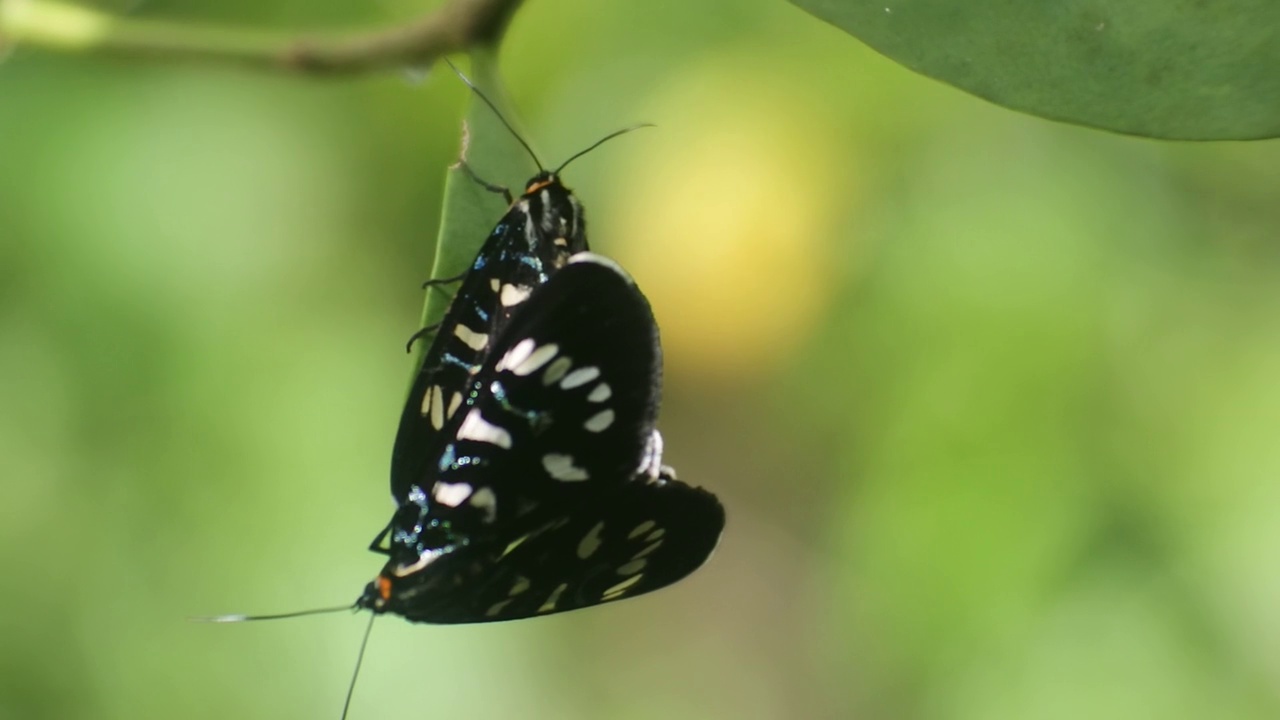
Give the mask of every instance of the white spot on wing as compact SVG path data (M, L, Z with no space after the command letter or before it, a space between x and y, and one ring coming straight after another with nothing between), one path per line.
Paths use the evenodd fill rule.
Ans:
M532 291L531 286L508 284L501 286L500 297L500 302L505 307L509 307L520 304L528 298Z
M473 489L469 483L456 483L436 482L433 488L433 496L439 503L451 507L456 507L472 495Z
M470 499L470 505L485 512L487 516L483 519L485 523L492 523L496 517L497 510L496 505L496 497L492 489L485 487L474 492ZM527 538L521 538L518 542L514 542L508 548L506 552L510 552L514 547Z
M462 394L459 392L455 392L452 397L446 413L447 418L452 418L462 402Z
M562 481L581 481L589 479L589 475L586 470L574 465L574 459L571 455L550 453L543 456L542 463L544 468L552 478Z
M577 556L581 559L586 559L595 553L602 543L600 535L604 525L604 521L600 521L586 533L578 545L577 550Z
M489 284L492 291L496 293L500 291L500 280L497 278L490 278Z
M635 559L619 567L616 571L618 575L631 575L640 572L644 568L647 563L647 559Z
M500 372L523 362L533 351L537 344L532 339L526 338L518 343L506 352L496 365L495 370Z
M519 595L528 590L531 585L531 581L526 576L517 576L509 592L509 596L514 597Z
M561 356L551 363L545 372L542 380L544 385L550 385L555 383L565 376L572 364L572 359L566 356Z
M431 405L430 409L431 421L432 426L438 430L442 428L444 423L444 413L445 409L442 388L438 385L431 387Z
M504 608L513 601L513 598L510 598L497 602L490 606L486 612L486 617L494 617L501 613Z
M657 524L652 520L646 520L635 527L628 535L628 539L633 539L637 538L653 529Z
M509 554L530 538L531 534L525 534L510 542L503 552L499 559L505 558Z
M657 549L664 542L659 539L644 548L639 552L633 556L632 560L637 560L645 557Z
M483 350L488 343L489 337L487 333L479 333L472 330L459 322L455 327L454 333L456 337L473 350Z
M513 374L520 376L526 376L536 371L552 359L559 351L558 345L554 343L549 343L538 347L521 362L517 364L509 364L510 369Z
M602 600L605 601L616 599L622 595L642 578L644 574L640 573L632 576L605 590L602 594Z
M612 394L611 388L606 382L602 382L591 391L587 397L588 401L595 403L599 403L609 399Z
M595 433L601 432L609 427L615 421L615 412L611 409L605 409L588 419L583 426L586 430Z
M596 366L589 366L575 370L564 377L560 384L561 389L567 390L579 387L599 377L600 371Z
M424 391L421 406L421 414L424 418L429 415L431 404L431 388L428 388Z
M538 609L538 613L547 612L554 610L559 599L568 586L567 583L560 583L552 592L547 599Z
M510 449L512 445L512 438L508 431L484 420L478 407L473 408L468 413L458 431L457 437L461 440L471 440L493 444L504 449Z

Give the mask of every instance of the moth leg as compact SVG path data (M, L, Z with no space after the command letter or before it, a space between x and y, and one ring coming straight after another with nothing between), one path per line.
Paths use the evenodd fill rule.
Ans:
M413 344L418 340L423 338L439 329L441 323L436 323L422 328L413 334L406 343L406 353L411 353Z
M509 205L513 203L513 198L509 189L503 186L489 183L479 177L465 160L460 160L457 165L469 175L471 179L488 191L501 194Z
M372 552L389 556L391 553L390 548L381 547L381 543L389 534L391 527L389 524L377 535L371 543L368 549Z
M444 278L435 278L427 280L422 284L422 288L425 289L431 287L439 287L461 281L467 276L467 270L457 275Z

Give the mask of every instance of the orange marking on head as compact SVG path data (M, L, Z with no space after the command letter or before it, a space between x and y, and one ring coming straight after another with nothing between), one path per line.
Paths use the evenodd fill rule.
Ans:
M379 594L383 601L389 600L392 587L392 583L391 579L384 576L379 576L377 581Z
M552 179L548 179L537 182L531 183L527 186L524 194L529 195L549 186L556 182Z

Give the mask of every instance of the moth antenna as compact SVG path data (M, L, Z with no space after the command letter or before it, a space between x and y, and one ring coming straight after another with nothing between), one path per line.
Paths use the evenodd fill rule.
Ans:
M350 682L341 716L341 720L346 720L350 703L353 695L354 689L362 663L363 657L371 631L373 623L377 616L376 614L371 614L370 620L367 626L358 652L357 661L352 678Z
M458 76L493 112L500 121L527 152L534 161L540 172L545 172L545 169L528 143L522 138L489 98L446 57L442 59Z
M358 609L356 605L346 605L335 607L305 610L279 614L261 615L230 614L215 616L189 618L194 622L223 623L234 623L254 621L283 619L313 615L326 614Z
M652 123L641 123L612 132L585 149L575 154L565 161L552 172L557 175L574 160L590 152L606 142L619 136L642 128L651 127L657 127Z

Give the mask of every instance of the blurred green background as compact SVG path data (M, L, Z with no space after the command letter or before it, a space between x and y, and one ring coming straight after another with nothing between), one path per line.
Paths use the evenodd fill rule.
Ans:
M730 522L716 557L690 579L656 595L598 609L508 624L432 628L386 618L375 625L351 718L1118 719L1280 717L1280 201L1280 144L1162 144L1064 126L1009 112L909 73L782 1L528 2L511 27L502 65L525 128L546 159L564 158L611 130L643 120L660 127L613 142L566 172L589 211L592 246L623 261L650 296L665 335L667 461L725 501ZM433 250L444 169L455 157L465 90L449 72L319 80L214 68L57 57L21 47L0 70L0 718L337 718L364 622L341 615L233 627L188 624L188 615L293 610L352 601L382 564L364 548L389 516L387 461L411 365L402 343L415 330ZM151 0L136 13L287 29L389 21L418 11L412 2Z

